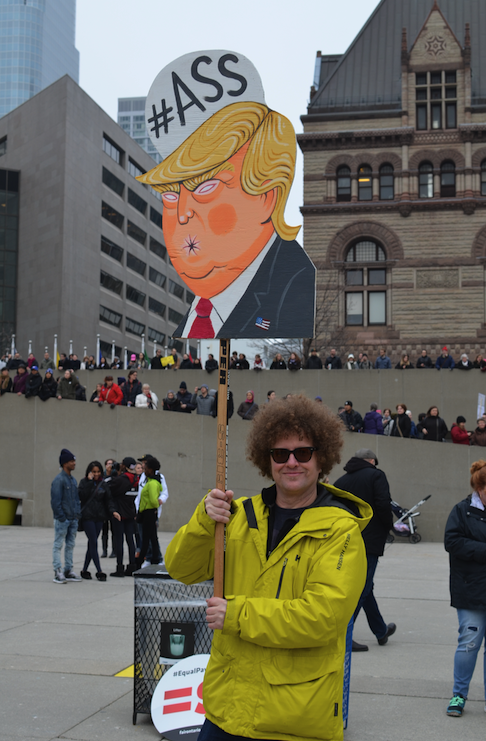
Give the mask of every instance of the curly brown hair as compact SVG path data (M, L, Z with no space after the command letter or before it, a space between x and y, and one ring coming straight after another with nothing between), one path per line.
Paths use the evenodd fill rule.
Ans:
M303 395L295 395L285 399L278 399L260 409L259 413L255 416L247 442L247 457L259 470L262 476L272 479L270 450L279 439L297 435L300 439L307 438L317 450L315 454L320 467L320 478L326 476L335 464L340 462L343 443L342 432L344 428L340 419L325 405L319 404Z
M486 460L480 459L472 464L470 470L471 476L470 483L473 490L475 491L486 486Z

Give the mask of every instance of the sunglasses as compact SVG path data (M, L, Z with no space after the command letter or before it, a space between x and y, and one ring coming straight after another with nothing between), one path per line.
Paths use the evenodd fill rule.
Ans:
M318 450L318 448L312 447L301 447L292 450L281 448L270 449L270 454L274 462L278 464L286 463L289 459L291 453L298 463L305 463L311 460L313 452Z

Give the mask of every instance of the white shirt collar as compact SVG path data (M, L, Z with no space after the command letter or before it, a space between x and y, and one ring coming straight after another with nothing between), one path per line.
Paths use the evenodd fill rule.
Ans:
M478 509L485 511L486 509L486 508L479 496L479 495L475 490L472 494L471 503L472 506Z
M238 278L234 281L223 291L210 299L213 306L210 317L211 322L216 336L227 319L246 291L250 283L254 278L264 259L277 238L277 234L275 231L265 246L253 261L241 274ZM201 297L196 295L190 307L188 318L182 330L181 337L187 337L197 316L195 309Z

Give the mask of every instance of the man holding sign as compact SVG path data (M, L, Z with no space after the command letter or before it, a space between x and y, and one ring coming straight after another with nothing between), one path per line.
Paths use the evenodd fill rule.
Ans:
M163 69L154 82L147 98L146 119L152 141L165 160L138 179L162 193L164 238L172 265L195 295L191 307L174 333L175 338L213 338L310 337L314 335L315 267L295 239L299 229L286 225L284 212L295 169L295 133L289 120L266 106L259 74L249 60L232 52L210 51L186 54Z
M291 741L298 739L339 741L342 737L343 666L347 626L361 594L366 574L366 557L361 532L372 517L371 507L356 496L319 482L339 460L342 443L341 424L330 410L300 395L275 401L260 411L253 422L247 446L248 459L274 484L253 498L235 499L233 491L211 490L197 508L189 523L178 532L166 551L166 564L171 577L191 585L214 577L214 535L216 522L227 523L224 596L208 599L207 620L214 633L211 654L202 690L206 718L199 741L246 738Z

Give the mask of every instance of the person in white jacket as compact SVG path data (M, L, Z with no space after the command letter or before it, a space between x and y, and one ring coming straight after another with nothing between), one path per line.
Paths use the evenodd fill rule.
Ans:
M156 410L158 406L158 398L156 394L150 390L149 384L142 384L142 393L137 395L135 399L135 405L136 407L152 409Z

